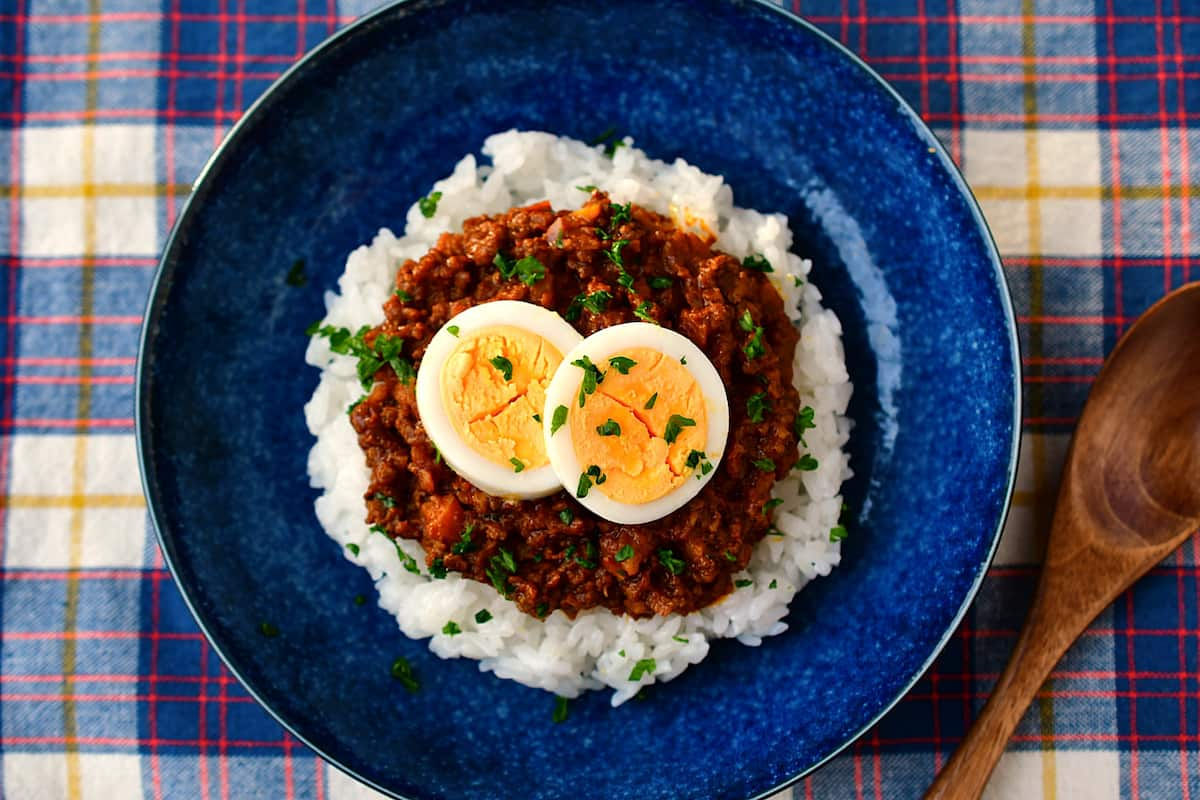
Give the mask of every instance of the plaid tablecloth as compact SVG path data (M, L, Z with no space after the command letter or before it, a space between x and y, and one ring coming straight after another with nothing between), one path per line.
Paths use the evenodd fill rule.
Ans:
M157 254L199 167L242 111L295 59L373 2L250 0L0 0L0 531L0 783L7 798L250 797L350 798L371 796L280 729L223 669L184 607L150 535L137 473L131 418L137 336ZM784 796L844 798L916 798L957 743L1003 667L1030 599L1058 473L1070 432L1101 360L1133 319L1164 292L1200 275L1190 222L1200 209L1200 97L1200 4L1192 0L806 0L791 5L874 64L928 120L966 171L998 238L1016 303L1026 370L1024 444L1016 505L997 560L973 609L937 664L895 711L847 752ZM992 798L1185 798L1200 795L1200 547L1192 540L1104 613L1066 657L1026 715L988 791Z

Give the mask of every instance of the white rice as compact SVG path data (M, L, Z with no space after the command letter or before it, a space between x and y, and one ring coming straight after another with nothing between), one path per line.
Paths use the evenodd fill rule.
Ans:
M820 464L814 472L795 472L775 486L775 523L783 536L768 536L757 546L747 569L734 577L754 581L717 604L688 615L635 620L597 608L572 619L557 610L542 622L520 611L491 586L453 573L438 581L428 576L420 544L370 533L364 519L369 473L345 409L362 394L353 359L333 355L324 338L313 338L305 355L308 363L321 369L320 383L305 408L307 425L317 440L307 460L312 485L324 491L315 506L318 519L349 560L367 569L376 583L380 606L395 616L405 636L430 639L430 649L441 658L464 657L480 660L480 669L567 697L607 686L615 689L610 702L618 706L647 685L672 679L706 656L711 638L734 637L752 647L788 629L784 619L790 599L810 580L827 574L840 562L840 543L830 541L830 530L839 524L842 482L852 475L844 449L852 423L845 415L852 388L845 365L839 318L820 304L821 292L806 279L812 263L789 252L793 239L784 216L735 207L730 186L679 159L670 164L651 159L632 146L620 147L610 160L599 147L544 133L510 131L489 137L482 148L492 165L481 165L469 154L432 189L443 193L433 218L425 219L415 204L407 213L405 237L399 238L386 229L350 254L336 293L326 292L327 323L352 329L380 323L399 263L425 255L443 231L460 229L466 218L548 199L556 209L578 208L588 195L575 187L595 184L617 202L632 202L660 213L701 220L718 236L717 247L739 258L760 252L776 267L772 276L802 334L795 356L795 381L803 404L814 408L816 428L805 433L806 449ZM421 575L403 569L396 547L421 564ZM654 669L631 681L636 663L653 658ZM452 636L441 633L448 620L456 622L463 632ZM474 614L489 609L492 619L477 625ZM357 556L344 546L358 545Z

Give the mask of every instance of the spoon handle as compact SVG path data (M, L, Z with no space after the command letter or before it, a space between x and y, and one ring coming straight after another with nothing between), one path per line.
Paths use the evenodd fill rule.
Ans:
M1090 596L1082 576L1094 577L1096 571L1107 571L1094 550L1086 549L1075 554L1069 569L1061 569L1048 563L1044 568L1034 602L1009 662L994 688L989 699L956 752L925 795L925 800L972 800L980 797L1017 724L1052 670L1076 638L1111 600L1112 596Z

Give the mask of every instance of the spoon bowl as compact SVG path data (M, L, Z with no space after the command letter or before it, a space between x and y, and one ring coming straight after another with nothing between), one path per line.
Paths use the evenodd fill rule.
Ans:
M1192 283L1166 296L1141 316L1115 346L1095 382L1074 435L1062 477L1055 514L1037 593L1012 657L967 737L926 794L927 800L965 800L979 797L1022 715L1053 668L1089 623L1121 593L1190 537L1200 525L1200 283Z

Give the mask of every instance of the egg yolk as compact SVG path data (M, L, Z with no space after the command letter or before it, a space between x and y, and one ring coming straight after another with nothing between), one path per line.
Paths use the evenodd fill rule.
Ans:
M563 356L550 342L531 332L510 326L495 326L466 334L447 358L441 370L440 383L443 406L454 430L472 449L489 460L510 469L516 468L513 458L520 462L522 470L544 466L547 462L540 418L547 387Z
M587 396L582 410L576 404L569 414L571 438L577 459L584 469L598 465L605 479L593 487L618 503L643 504L666 495L691 477L696 469L686 466L690 453L703 450L708 437L705 398L692 374L676 359L649 348L636 348L615 354L635 362L624 375L607 360L595 366L607 372L594 393ZM674 442L667 442L668 426L674 435Z

